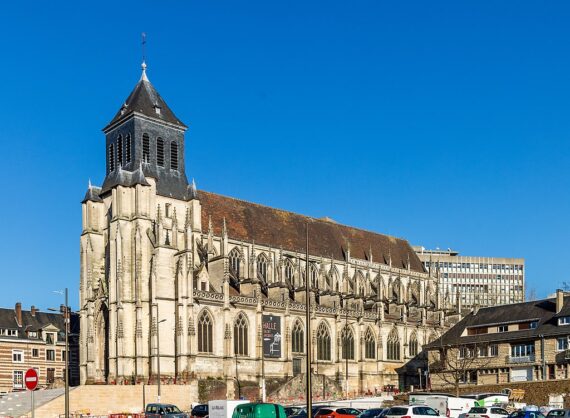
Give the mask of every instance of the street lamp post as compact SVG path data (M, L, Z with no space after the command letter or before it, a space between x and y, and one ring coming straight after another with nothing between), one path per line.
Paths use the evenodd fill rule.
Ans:
M68 287L63 291L55 291L55 293L64 294L65 305L64 305L63 309L65 340L65 367L64 382L65 386L64 399L64 414L65 418L69 418L69 354L69 333L70 313L70 309L68 303ZM53 311L57 312L58 310L52 308L48 308L49 311ZM61 312L61 308L59 311Z
M157 363L158 385L158 389L157 402L160 403L161 401L161 381L160 360L160 341L159 324L165 322L166 320L167 319L163 319L159 321L157 321ZM158 317L158 305L157 307L157 319Z

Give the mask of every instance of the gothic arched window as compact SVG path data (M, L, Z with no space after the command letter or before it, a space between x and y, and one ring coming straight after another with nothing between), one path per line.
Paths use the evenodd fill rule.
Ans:
M288 284L294 284L294 275L295 277L294 267L291 261L286 259L285 264L284 272L285 274L285 279Z
M342 331L341 335L342 349L342 358L346 360L347 359L354 360L354 336L352 331L349 326L345 326Z
M409 354L411 357L415 357L418 353L418 344L417 337L415 333L414 332L410 338L409 347Z
M267 258L264 254L260 254L257 258L257 277L265 283L267 283L268 274L268 262Z
M144 133L142 137L142 156L143 162L150 162L150 139L148 134Z
M390 333L388 337L387 344L387 360L400 360L400 342L398 334L396 329L393 329Z
M114 171L115 167L114 149L114 145L112 144L109 145L108 154L108 162L109 172L110 172Z
M234 355L248 356L248 323L244 313L239 313L234 323Z
M164 167L164 141L161 137L157 138L156 148L157 152L156 156L157 160L157 165Z
M207 353L213 353L213 321L210 315L207 311L203 311L198 318L198 352Z
M325 323L321 322L317 329L317 359L322 360L331 361L331 339L329 330Z
M368 359L375 359L376 357L376 343L373 331L370 327L368 327L365 333L364 341L365 347L365 358Z
M131 135L129 134L127 134L125 140L125 159L126 163L130 163L132 159L132 142Z
M310 270L311 287L316 288L318 288L318 272L317 268L315 264L311 263L309 272Z
M293 326L292 335L292 353L304 353L304 333L303 324L298 319Z
M122 167L123 165L123 139L122 135L119 135L117 141L117 161L118 165Z
M170 145L170 165L171 169L176 170L178 170L178 143L174 141L172 141Z
M236 279L240 279L240 273L241 255L240 251L235 247L230 251L229 256L229 271L230 275Z

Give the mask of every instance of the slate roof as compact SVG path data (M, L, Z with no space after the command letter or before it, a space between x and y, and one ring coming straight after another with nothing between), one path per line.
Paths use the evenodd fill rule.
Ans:
M310 254L343 261L346 256L347 245L350 246L351 257L365 260L369 258L371 249L374 262L388 264L391 257L393 267L405 269L409 260L411 270L417 272L425 272L423 265L409 243L405 240L327 221L208 192L200 191L199 195L202 207L202 221L203 229L207 228L209 217L211 217L215 234L220 235L224 217L225 218L229 237L238 240L294 251L304 252L306 244L305 224L310 223Z
M101 192L101 188L100 187L92 186L90 185L87 190L85 195L81 203L84 203L88 201L99 202L103 201L102 200L100 196Z
M35 316L32 316L31 311L22 310L22 324L17 323L15 310L8 308L0 308L0 328L11 329L15 329L19 330L17 337L1 336L4 339L26 339L28 338L25 332L26 328L29 331L37 331L51 324L63 332L64 329L64 320L62 314L53 312L44 312L36 311ZM72 326L74 322L72 319Z
M501 342L525 340L529 341L537 339L542 335L546 337L562 335L570 335L570 326L558 326L558 317L563 316L562 312L570 312L570 296L565 296L563 307L560 313L556 315L556 299L546 299L535 301L481 308L474 314L473 310L441 337L425 346L426 349L450 345L477 344L491 342ZM538 324L535 329L483 334L468 336L461 336L466 328L479 327L477 326L505 324L537 320Z
M186 130L186 125L179 120L147 78L143 68L143 75L123 105L119 110L111 121L104 130L119 121L128 117L135 112L154 119L158 119L162 121L177 125ZM159 114L156 110L157 106L160 110Z
M132 171L124 170L120 167L115 170L107 175L104 181L102 188L99 192L98 195L102 194L107 192L117 185L128 187L134 186L138 184L148 186L150 185L147 181L144 174L142 166L139 166L136 170Z

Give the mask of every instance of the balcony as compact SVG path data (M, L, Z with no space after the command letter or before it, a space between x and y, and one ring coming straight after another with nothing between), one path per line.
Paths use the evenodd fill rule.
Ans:
M536 355L532 354L531 355L523 356L507 356L506 358L506 362L510 364L532 363L536 362L535 361L535 356Z

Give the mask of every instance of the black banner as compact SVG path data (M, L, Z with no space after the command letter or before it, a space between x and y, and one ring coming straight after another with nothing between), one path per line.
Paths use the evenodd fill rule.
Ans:
M262 319L263 337L263 351L264 357L273 358L277 358L281 357L281 317L272 315L263 315Z

